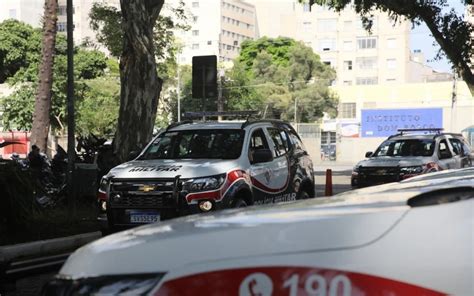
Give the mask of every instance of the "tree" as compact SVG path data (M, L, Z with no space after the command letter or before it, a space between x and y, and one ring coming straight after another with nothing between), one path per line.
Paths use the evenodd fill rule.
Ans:
M41 57L41 29L34 29L29 25L16 21L8 21L0 24L0 39L5 40L1 45L9 44L2 47L12 51L15 50L9 46L15 44L19 45L24 44L21 58L24 58L24 63L5 77L7 82L16 89L10 96L1 99L0 104L3 111L3 122L5 127L26 130L31 130L34 105L34 99L38 84L38 70ZM100 93L101 101L104 94L110 94L106 102L117 100L118 91L114 91L118 86L118 82L114 75L118 76L118 64L106 58L104 54L95 50L88 50L81 48L75 48L75 58L76 96L79 106L84 102L93 100L93 94ZM66 112L65 108L66 100L66 78L64 74L67 70L66 47L66 38L62 35L57 35L55 49L55 58L52 83L50 121L52 129L60 132L64 127ZM94 112L106 118L110 118L110 112L116 109L108 108L98 108L87 111L87 108L79 110L78 126L86 126L84 122L93 116L81 116L81 112ZM108 67L110 75L102 79L100 84L88 83L87 79L94 79L104 76ZM11 57L8 61L14 61Z
M250 109L259 110L265 110L267 116L275 116L288 120L294 119L295 110L294 105L296 100L298 108L298 122L312 122L323 116L323 112L336 115L337 97L330 91L328 87L335 78L335 71L321 62L319 56L315 54L311 48L290 38L269 38L265 37L254 41L245 41L242 45L242 50L233 68L225 75L230 78L230 84L224 86L224 95L227 100L227 109L240 110Z
M319 5L325 5L339 12L350 5L352 5L357 13L361 15L364 25L369 30L371 26L370 16L373 10L379 10L388 13L391 18L396 22L401 18L406 18L415 25L419 25L424 22L440 47L439 57L444 54L451 62L454 68L468 85L474 96L474 75L471 69L471 62L474 57L474 39L471 37L474 33L474 26L464 19L462 15L458 15L454 9L449 9L449 5L446 0L419 1L413 0L361 0L357 1L345 0L314 0L313 2ZM472 4L472 0L461 0L465 5ZM306 0L298 0L302 2Z
M176 24L169 16L159 16L164 4L164 0L121 0L121 11L110 9L105 13L104 6L96 5L91 14L91 26L99 34L98 40L107 47L112 54L120 54L120 75L121 79L120 104L118 123L115 137L114 146L118 161L123 162L128 158L129 152L143 148L151 138L155 121L159 97L163 84L162 78L158 77L158 71L156 60L164 61L174 60L173 36L171 30ZM183 3L182 0L174 12L184 16ZM118 44L122 45L120 49L116 48ZM160 74L164 69L160 68Z
M43 40L42 57L38 75L38 87L33 116L33 122L30 141L38 146L41 150L46 151L47 147L47 142L50 123L50 115L53 78L53 68L55 52L56 33L57 11L58 7L57 0L45 0L43 23Z
M8 78L12 77L21 69L27 68L29 64L38 62L38 55L33 55L31 54L36 48L41 47L41 35L39 31L30 26L13 19L10 19L0 23L0 83L4 83Z

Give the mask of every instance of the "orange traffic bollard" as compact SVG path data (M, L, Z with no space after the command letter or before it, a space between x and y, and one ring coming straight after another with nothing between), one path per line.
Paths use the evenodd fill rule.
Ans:
M332 177L332 171L331 169L327 169L326 172L326 177L325 192L325 196L332 196L333 194Z

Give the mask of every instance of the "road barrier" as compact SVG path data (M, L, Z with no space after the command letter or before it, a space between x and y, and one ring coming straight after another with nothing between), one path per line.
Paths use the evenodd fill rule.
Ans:
M332 176L332 171L331 169L327 169L326 171L326 175L325 192L325 196L332 196L333 194Z

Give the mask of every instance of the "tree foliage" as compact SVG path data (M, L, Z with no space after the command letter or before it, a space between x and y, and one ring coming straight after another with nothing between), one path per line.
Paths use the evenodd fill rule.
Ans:
M242 50L233 67L226 75L227 79L223 86L228 110L264 110L267 116L274 116L289 120L294 120L295 109L295 100L298 108L296 113L299 114L297 120L301 122L313 122L323 116L323 112L335 115L338 101L335 95L329 90L329 86L335 78L335 71L321 62L319 56L309 47L292 39L280 37L275 39L266 37L253 41L245 41L242 45Z
M15 21L7 21L0 24L0 39L6 27L11 30L7 32L10 38L15 39L18 44L28 44L27 51L23 53L27 60L22 66L6 76L8 83L16 89L11 95L0 99L0 104L3 111L3 123L6 128L14 128L24 130L31 130L34 107L34 101L38 80L38 71L41 49L41 29L34 29L29 25ZM98 117L110 118L117 109L118 103L115 109L111 108L109 102L118 100L118 79L108 75L104 78L106 68L116 69L108 71L117 75L117 63L107 59L104 54L98 51L81 48L75 48L75 67L76 91L75 95L78 101L78 117L77 125L80 127L93 125L92 116L85 116L80 112L95 112ZM67 82L65 73L67 72L66 41L64 35L58 35L55 48L56 56L53 70L52 103L50 117L52 128L59 131L64 128L66 116L66 92ZM108 94L107 102L102 109L99 105L89 102L94 100L97 93ZM95 79L102 76L102 83L89 83L87 79ZM91 106L89 111L83 104ZM77 128L81 132L85 132L85 129ZM106 128L97 127L105 132ZM85 122L90 118L91 122ZM101 101L105 100L102 95Z
M434 0L428 1L406 0L360 0L356 1L346 0L316 0L312 2L322 5L326 5L336 11L340 11L351 5L361 17L366 28L370 30L371 24L370 17L374 10L387 12L394 22L404 18L409 20L415 25L419 25L424 22L440 47L440 51L437 57L444 55L449 59L456 70L468 85L474 95L474 75L471 69L471 62L474 57L474 40L472 37L474 33L474 25L468 22L463 15L458 14L449 4L447 0ZM472 4L472 0L459 0L465 5ZM302 3L306 0L298 0Z

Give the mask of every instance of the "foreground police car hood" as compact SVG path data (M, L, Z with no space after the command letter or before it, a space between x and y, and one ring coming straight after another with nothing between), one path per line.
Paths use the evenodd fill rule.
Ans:
M130 230L106 237L81 248L70 256L60 272L60 276L75 279L105 275L161 272L207 262L216 262L244 257L256 259L263 255L274 255L301 252L313 252L351 249L367 246L377 241L394 229L397 225L410 210L407 200L424 192L449 188L474 187L474 171L468 172L463 176L445 177L441 179L423 180L416 182L395 183L352 191L329 198L321 198L277 205L272 207L253 207L241 210L230 210L207 215L198 215L185 217L168 222L163 222Z
M209 159L183 159L179 160L169 159L159 159L157 160L136 160L124 163L112 169L108 175L110 177L121 179L134 178L173 178L178 175L182 178L191 178L215 175L225 173L235 168L237 165L235 160Z
M416 166L420 166L429 162L430 162L431 158L429 157L423 157L418 157L375 157L360 161L356 166L371 167L395 167L399 166L401 167Z

